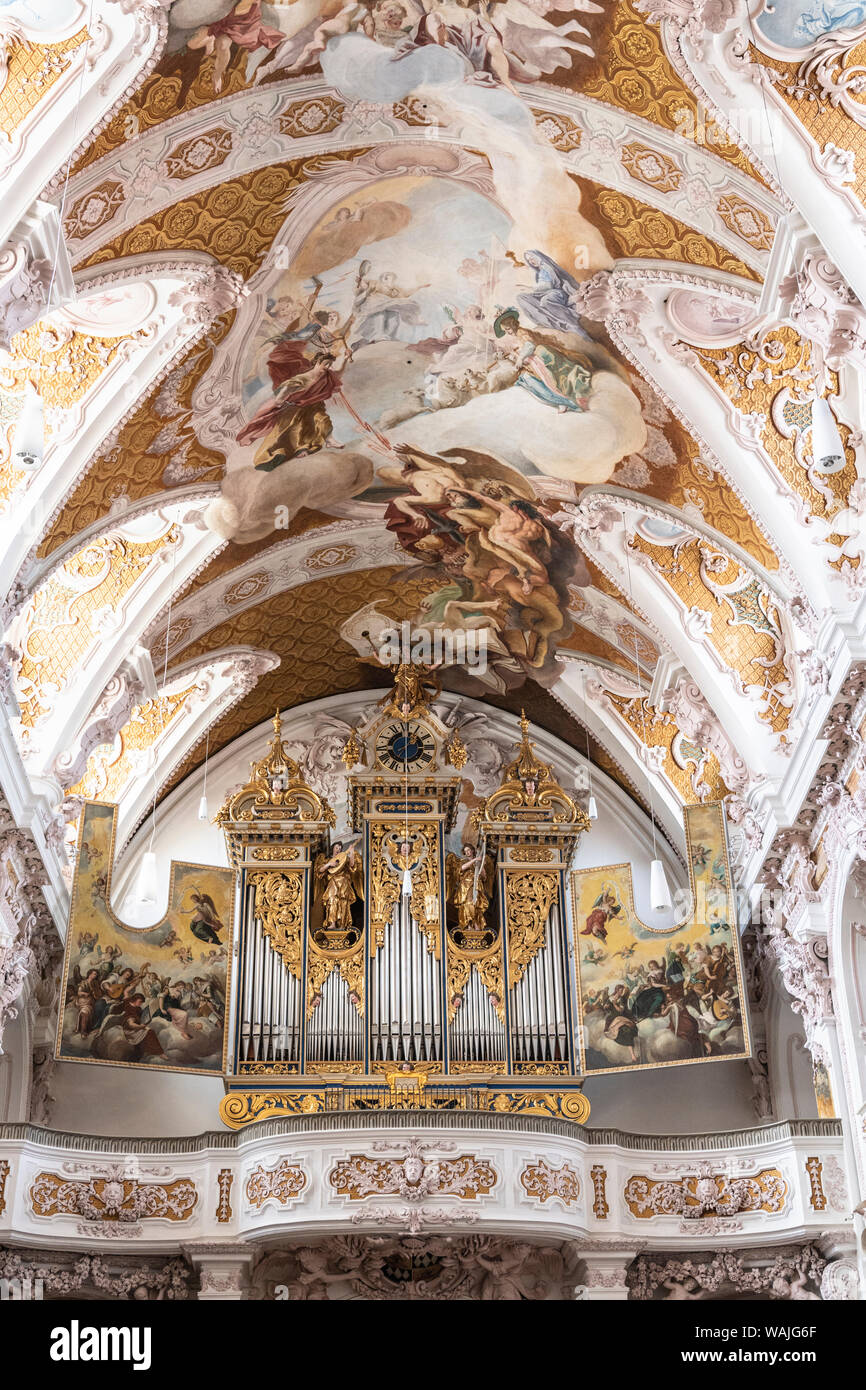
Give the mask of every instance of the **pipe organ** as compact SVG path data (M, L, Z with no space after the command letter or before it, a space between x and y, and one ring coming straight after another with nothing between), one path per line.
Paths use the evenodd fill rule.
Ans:
M233 1128L278 1113L415 1105L542 1112L584 1121L590 1108L581 1093L575 990L565 904L565 875L579 837L590 822L535 754L524 718L521 739L499 788L467 817L463 845L453 843L467 754L458 730L446 728L432 707L439 685L422 667L398 666L393 689L351 734L345 746L348 833L337 839L333 809L304 779L281 738L279 713L268 754L253 766L249 783L229 799L219 813L240 896L238 956L235 965L233 1066L220 1114Z

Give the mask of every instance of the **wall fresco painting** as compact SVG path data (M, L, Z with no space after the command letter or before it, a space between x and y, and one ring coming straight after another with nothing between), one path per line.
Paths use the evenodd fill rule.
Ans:
M235 875L231 869L172 862L167 915L154 926L140 930L123 924L110 909L110 895L117 807L88 801L83 808L65 954L62 998L56 1046L57 1059L219 1075L225 1070L228 968L231 957Z
M691 917L679 927L660 931L640 921L634 909L631 866L624 864L576 871L572 876L572 902L584 1071L605 1072L749 1057L750 1051L742 967L722 805L717 802L684 807L686 839L693 907Z

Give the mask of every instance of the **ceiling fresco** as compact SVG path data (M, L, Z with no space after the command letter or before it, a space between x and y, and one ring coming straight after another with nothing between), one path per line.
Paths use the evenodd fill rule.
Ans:
M87 789L128 788L148 748L164 789L273 709L382 683L381 635L405 618L417 633L485 633L486 670L442 669L444 688L535 712L593 760L641 802L654 783L677 828L679 803L782 785L800 734L826 690L812 647L828 610L860 599L861 418L845 344L866 350L858 295L809 230L809 208L828 203L816 166L795 200L766 140L746 138L715 82L722 69L733 93L756 64L795 70L828 35L861 22L849 7L749 8L750 47L740 18L669 3L580 0L178 0L142 6L99 0L89 28L77 0L67 0L44 32L14 0L0 127L39 159L41 201L13 209L31 309L11 308L0 368L0 504L9 533L4 628L20 758L63 802ZM14 455L15 426L30 390L44 401L46 461L32 473ZM844 443L831 467L812 451L812 402L825 396ZM86 96L48 168L44 137L75 104L75 83ZM802 133L804 116L787 87L766 117ZM859 159L860 116L845 111L832 140ZM210 680L221 693L208 741L202 712ZM91 91L86 55L99 41L103 88ZM838 193L838 221L859 197L854 172ZM759 771L744 782L735 751L740 742Z

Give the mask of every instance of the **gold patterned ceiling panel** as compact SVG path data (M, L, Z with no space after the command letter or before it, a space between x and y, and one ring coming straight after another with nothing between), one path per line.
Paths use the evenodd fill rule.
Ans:
M191 396L212 361L214 349L228 331L234 315L228 314L214 321L203 341L195 345L149 394L120 429L108 447L100 451L88 471L80 479L40 542L38 554L43 559L106 515L120 497L132 502L189 482L215 482L224 474L224 457L201 443L191 425ZM124 465L134 459L134 469Z
M226 621L174 655L185 662L229 646L243 645L274 651L280 658L280 666L263 677L252 691L220 720L210 733L210 754L214 754L246 729L269 717L277 706L284 708L345 691L375 687L386 679L379 669L361 661L353 647L340 635L340 628L362 605L375 604L397 623L416 616L419 606L437 582L430 579L407 579L403 570L393 567L310 581L276 595ZM203 749L199 748L176 770L171 785L175 785L203 759Z
M846 464L837 471L818 474L806 456L811 433L811 397L815 386L810 343L802 339L793 327L781 326L764 333L757 345L741 343L729 349L692 348L702 368L742 414L762 418L761 441L788 487L802 497L812 514L829 519L848 504L850 491L857 480L856 457L849 426L840 423L840 432L846 447ZM839 391L838 374L827 371L828 395L831 403Z
M721 774L717 758L682 736L669 712L660 711L652 705L647 697L630 697L607 691L604 698L618 713L623 722L647 749L664 749L663 773L684 803L700 800L723 799L730 791Z
M778 557L764 533L725 478L702 458L700 446L642 379L632 371L631 380L643 403L649 438L641 455L623 460L612 477L612 482L680 509L699 509L706 524L743 548L768 571L776 571L779 565Z
M833 150L840 154L848 152L853 156L850 181L846 176L846 186L862 204L866 199L866 130L847 113L839 95L823 89L817 65L810 61L813 52L804 52L804 58L787 62L775 56L769 56L754 45L749 45L750 60L772 75L773 89L821 151ZM864 120L864 97L861 74L866 58L866 38L844 50L838 61L831 61L827 66L828 75L845 85L847 98L853 106L860 108L860 120ZM833 14L830 9L823 11L833 28L839 28L843 13ZM851 26L858 27L857 10L852 8ZM816 8L816 16L823 12Z
M721 270L752 280L760 280L758 272L704 234L688 226L675 216L620 191L604 187L584 178L577 178L583 192L582 208L587 219L604 233L612 249L620 256L656 259L661 257L691 265ZM741 238L746 245L765 250L764 241L770 233L769 224L758 233L744 215L741 224L748 233Z
M759 715L777 734L788 728L793 700L788 671L785 664L786 648L776 601L755 575L727 553L721 551L698 537L669 546L655 542L638 531L632 543L633 549L652 558L657 571L687 611L699 609L709 617L708 637L727 667L736 672L744 686L761 692L763 704Z
M118 534L101 536L68 560L36 593L22 616L27 631L17 675L18 697L22 725L29 730L52 709L52 699L62 690L98 634L100 620L114 614L161 550L177 541L181 532L172 524L151 540L137 540Z
M329 163L358 157L366 151L360 149L338 155L319 155L266 166L213 185L184 197L133 227L83 260L81 268L125 257L169 250L192 250L206 253L247 280L260 266L286 216L284 205L290 193L301 185L309 174L323 170Z
M648 23L632 0L621 0L607 8L598 30L593 26L597 57L577 57L572 78L576 86L588 96L632 112L666 129L693 139L704 119L699 102L673 67L665 52L660 27ZM761 177L742 150L728 139L721 129L714 126L710 134L714 153L756 179ZM553 80L557 85L570 85L567 75L557 74Z
M156 70L118 110L73 166L73 173L77 173L137 136L175 117L182 111L190 111L215 102L211 64L204 63L194 75L182 72L182 59L192 56L181 52L162 59ZM243 73L243 50L239 49L225 76L219 98L228 98L247 87Z
M142 758L163 735L182 710L185 701L200 688L193 682L185 688L137 705L113 742L100 745L89 755L83 776L65 792L68 797L80 796L87 800L118 801L129 781L137 775L142 763Z
M58 326L39 324L17 334L12 340L9 364L0 366L0 390L22 391L28 379L36 385L45 407L50 410L67 408L81 399L113 360L121 343L144 337L144 329L133 335L106 337L75 330L64 324Z
M6 75L0 90L0 132L8 136L19 127L70 66L71 54L90 38L86 25L77 34L55 43L44 43L8 39Z

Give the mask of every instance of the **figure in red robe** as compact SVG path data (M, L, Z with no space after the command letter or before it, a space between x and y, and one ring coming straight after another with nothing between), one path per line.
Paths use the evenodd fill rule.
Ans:
M261 0L239 0L225 17L197 30L188 41L187 49L203 49L207 55L214 55L213 87L216 94L221 91L225 72L229 62L233 44L251 53L261 48L272 50L284 41L285 35L278 29L265 25L262 20Z
M606 923L610 918L619 914L622 906L617 902L615 895L607 888L596 900L591 911L587 916L585 925L580 934L594 936L605 944L607 937Z
M263 439L267 442L256 456L255 468L270 472L288 459L306 456L324 448L334 428L324 404L341 390L341 372L346 359L344 354L338 359L332 350L321 349L308 358L305 343L294 337L279 340L268 359L268 368L275 394L273 401L261 407L237 436L238 443L244 445Z

